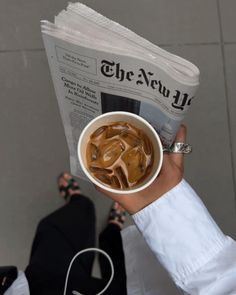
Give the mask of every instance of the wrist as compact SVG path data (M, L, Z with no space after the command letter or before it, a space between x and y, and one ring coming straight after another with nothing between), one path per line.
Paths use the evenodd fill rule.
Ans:
M150 205L154 202L161 198L165 197L165 195L176 187L182 182L183 178L182 177L174 181L166 183L166 180L159 179L158 183L158 187L151 187L151 186L143 191L142 191L134 196L130 195L131 196L128 195L123 201L122 198L120 203L125 210L130 214L132 215L137 213ZM162 185L159 184L162 183Z

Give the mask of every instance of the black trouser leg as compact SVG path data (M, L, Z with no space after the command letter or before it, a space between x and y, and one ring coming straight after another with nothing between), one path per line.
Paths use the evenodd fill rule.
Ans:
M51 294L61 294L66 274L67 269L72 258L77 252L85 248L94 247L95 243L95 213L93 204L88 198L81 196L72 196L71 202L48 216L41 221L38 226L32 248L30 260L29 264L26 270L26 275L30 285L31 294L50 294L41 290L45 290L52 289ZM93 262L94 254L85 254L74 263L72 270L71 277L75 276L78 281L80 276L83 281L85 276L90 276ZM60 292L58 293L59 288Z
M113 281L109 290L112 295L127 295L126 283L126 279L125 264L123 248L121 235L120 233L120 229L117 225L113 224L109 224L105 229L99 236L99 247L103 250L108 253L112 260L114 265L114 270L115 272ZM107 282L109 278L111 273L111 272L109 263L106 258L102 255L100 255L99 258L101 269L102 276Z

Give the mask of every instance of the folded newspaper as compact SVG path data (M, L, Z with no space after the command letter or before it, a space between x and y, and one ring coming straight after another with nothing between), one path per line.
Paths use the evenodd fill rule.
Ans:
M112 111L125 111L134 113L146 119L156 130L160 136L164 146L168 146L172 144L178 129L195 96L196 91L199 85L199 71L197 67L188 61L175 55L169 53L136 34L130 30L96 12L90 8L80 3L70 3L67 8L57 15L53 23L46 21L41 21L41 29L58 102L70 153L71 172L75 175L85 178L78 161L77 152L77 144L81 132L88 122L100 114Z

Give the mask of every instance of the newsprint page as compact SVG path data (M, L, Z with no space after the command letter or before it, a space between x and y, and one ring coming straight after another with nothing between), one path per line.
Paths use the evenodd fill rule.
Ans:
M112 111L125 111L134 113L141 116L151 123L161 137L164 146L171 145L175 137L177 131L185 115L195 97L195 94L198 87L198 83L182 83L167 71L160 66L135 57L131 55L114 54L111 52L94 49L67 42L46 32L43 36L45 46L56 93L70 153L71 172L75 175L86 179L80 167L77 157L77 145L80 134L84 127L94 118L101 114Z

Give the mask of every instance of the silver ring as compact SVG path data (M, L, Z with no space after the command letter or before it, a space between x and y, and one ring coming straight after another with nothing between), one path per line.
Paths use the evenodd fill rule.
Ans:
M177 143L173 143L170 147L164 148L163 147L163 152L173 153L186 154L190 154L192 151L192 146L188 144L184 143L176 142Z

